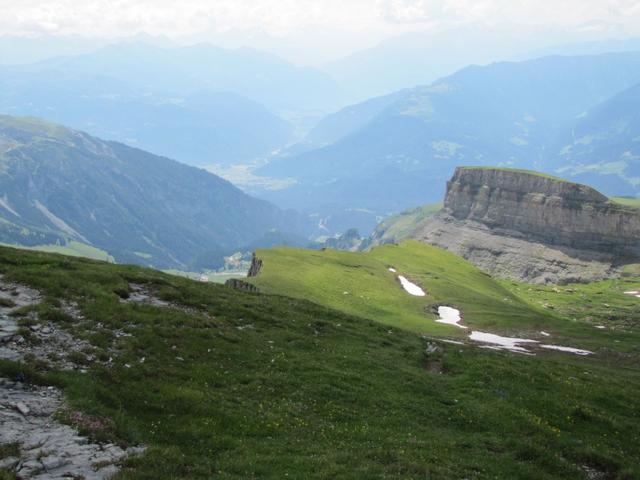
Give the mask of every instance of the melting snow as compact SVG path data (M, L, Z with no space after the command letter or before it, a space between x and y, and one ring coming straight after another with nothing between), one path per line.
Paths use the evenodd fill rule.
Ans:
M403 276L401 275L398 277L404 289L410 294L414 296L426 296L426 293L417 285L411 282Z
M600 325L596 326L595 327L595 328L600 329L606 329L606 326Z
M494 345L498 348L520 353L529 353L529 351L518 344L525 343L539 343L536 341L527 339L503 337L495 334L473 331L469 337L471 340L484 343L488 343Z
M390 267L388 270L393 273L395 273L398 271L394 268Z
M581 355L588 355L594 353L590 351L574 348L555 345L541 344L536 340L505 337L490 333L476 331L472 331L469 337L470 340L481 343L488 344L481 347L496 350L507 350L513 352L525 354L533 354L526 346L537 346L543 348ZM469 327L460 325L461 317L460 311L451 307L443 306L439 306L438 311L440 318L435 321L465 329ZM540 334L546 337L552 336L544 331L540 331ZM450 343L460 343L454 341L446 340L441 340Z
M459 324L461 318L460 311L456 309L450 307L444 306L440 306L438 309L438 313L440 317L436 322L455 326L463 329L467 329L468 327Z
M632 295L637 297L640 298L640 290L634 290L636 291L631 291L623 292L628 295Z
M549 345L543 344L539 346L542 348L561 351L564 352L573 353L579 355L589 355L593 353L593 352L586 350L578 349L570 347L566 347L554 345Z

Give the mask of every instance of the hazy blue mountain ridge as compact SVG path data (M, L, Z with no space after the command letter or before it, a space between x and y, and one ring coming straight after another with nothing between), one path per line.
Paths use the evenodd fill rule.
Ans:
M560 156L559 145L566 144L565 134L588 110L640 81L640 52L574 57L553 56L522 62L503 62L484 67L468 67L431 85L401 91L388 103L389 97L378 100L384 107L370 116L372 101L350 107L326 119L322 128L339 139L328 145L292 156L276 159L258 172L270 177L295 177L299 182L290 189L264 193L264 197L286 206L296 204L309 211L324 210L328 202L336 208L354 208L370 210L379 217L411 206L440 200L443 193L442 186L456 166L490 164L537 169L552 172L569 162ZM353 119L342 138L337 135L345 117ZM393 190L389 185L400 186L400 191ZM597 188L603 187L596 181L590 180Z
M610 192L622 195L636 196L640 194L640 83L614 96L591 109L575 123L565 137L565 143L558 145L560 153L560 170L580 181L596 181Z

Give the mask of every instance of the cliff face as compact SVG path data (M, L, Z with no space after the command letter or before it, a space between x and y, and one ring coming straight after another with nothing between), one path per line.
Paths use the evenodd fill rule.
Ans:
M563 181L533 173L510 170L474 168L458 168L448 184L444 211L459 220L468 220L478 222L497 232L547 244L610 253L618 257L640 257L640 211L611 203L606 197L590 187Z
M448 182L444 208L440 213L416 226L410 237L448 249L466 258L492 274L519 280L541 283L562 283L576 281L592 281L619 275L621 265L640 263L640 210L612 203L603 195L591 188L531 172L501 169L463 167L457 169L452 179Z

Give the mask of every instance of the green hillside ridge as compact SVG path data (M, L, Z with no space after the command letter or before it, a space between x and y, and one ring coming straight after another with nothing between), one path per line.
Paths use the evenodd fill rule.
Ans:
M247 280L265 292L302 298L348 313L423 334L452 337L464 337L471 332L435 322L437 305L454 306L462 311L465 325L471 329L524 338L540 339L540 331L554 332L553 343L589 349L602 346L593 334L593 326L590 322L580 323L570 321L527 295L528 290L516 283L497 281L462 258L442 249L410 240L400 244L379 246L366 253L355 253L330 250L318 251L284 248L257 251L256 255L263 263L259 275ZM633 277L608 284L604 301L619 304L623 310L634 304L632 299L623 293L626 284L628 290L635 286ZM412 296L405 292L396 276L402 275L423 288L427 295L423 297ZM596 286L588 293L590 297L600 286ZM394 268L398 273L390 272L388 268ZM582 301L576 296L572 300L576 302Z
M407 210L397 215L392 216L379 223L372 236L374 243L381 243L394 242L405 239L413 232L417 223L433 215L442 209L444 203L434 203Z
M279 248L257 251L256 256L264 263L259 275L248 280L265 292L304 298L345 312L421 333L461 336L466 332L436 322L433 307L441 304L454 305L464 311L465 322L475 326L490 326L496 323L496 315L505 314L508 309L514 328L529 321L532 313L530 306L520 301L488 276L463 259L441 249L413 241L408 241L398 245L377 246L365 254L330 250L314 251L301 249ZM426 290L427 297L415 297L406 293L396 278L399 273ZM389 268L397 269L397 274L390 272Z
M0 243L50 249L52 244L62 246L61 252L79 252L72 246L82 243L104 252L118 262L140 264L157 268L196 271L215 269L223 264L223 257L239 251L250 251L252 245L265 245L265 239L276 234L296 245L305 245L305 220L294 212L286 212L267 202L250 197L223 179L203 170L118 143L103 141L84 133L36 119L0 116Z
M0 115L0 128L13 129L27 133L35 138L63 140L73 137L71 130L63 126L35 117L16 117L5 115Z
M458 168L462 169L473 170L493 170L520 173L542 177L548 179L562 182L566 183L575 184L575 182L572 182L566 179L555 176L542 172L533 170L525 169L512 168L492 166L463 166Z
M639 411L633 407L640 393L637 323L605 332L592 329L592 336L604 346L591 358L560 354L525 356L439 342L437 352L426 353L427 341L413 332L380 323L333 310L299 299L241 292L223 286L200 283L145 269L0 247L0 271L7 280L32 285L44 294L43 303L36 308L40 322L50 322L92 342L87 355L104 358L106 345L115 344L118 352L110 368L86 359L76 359L88 373L54 371L41 362L0 362L0 372L7 377L23 371L28 382L63 387L70 406L104 422L91 435L125 445L144 443L149 447L142 458L128 461L114 480L162 478L281 479L437 478L442 479L534 478L538 479L589 478L595 472L607 478L634 478L640 475L635 455L640 448ZM393 278L364 282L367 276L382 277L388 261L415 280L422 279L435 295L458 300L469 312L464 321L491 324L488 314L501 314L499 322L515 321L522 329L525 312L539 312L510 291L448 255L410 243L397 247L381 247L368 254L323 253L327 266L314 287L351 275L350 289L363 291L373 286L395 287ZM135 282L174 306L164 307L122 302ZM634 297L618 298L619 284L597 287L587 300L600 302L600 292L620 302L611 305L630 312L639 305ZM260 281L268 280L274 258L310 256L309 252L289 250L260 251L266 263ZM393 309L412 309L398 324L417 319L420 305L390 297ZM62 300L75 300L85 319L78 323L60 310ZM558 326L570 321L554 313L540 314L540 324ZM291 277L308 286L308 275L290 269ZM611 314L594 308L593 321L607 321ZM419 267L409 270L406 263L411 256ZM130 335L115 338L117 328ZM432 372L433 365L440 365L440 374ZM580 309L585 297L573 305ZM464 281L455 291L453 282ZM330 276L340 270L346 275Z
M95 260L99 260L114 263L115 259L106 252L89 245L80 242L70 241L68 243L64 244L39 245L31 247L4 244L0 243L0 245L5 246L52 253L56 253L76 257L80 257Z
M629 206L637 208L640 208L640 198L630 197L611 197L611 201L622 205Z

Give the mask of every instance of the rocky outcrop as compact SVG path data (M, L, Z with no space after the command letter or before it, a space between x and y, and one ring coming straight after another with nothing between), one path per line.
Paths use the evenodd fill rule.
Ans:
M26 374L20 373L13 378L0 378L0 445L14 445L14 451L0 460L0 477L4 479L3 472L11 478L43 480L81 478L87 480L106 480L114 476L120 469L120 465L126 458L144 452L144 447L132 447L125 449L113 444L99 443L79 434L78 429L97 432L105 426L102 420L90 417L79 411L70 409L64 400L62 391L52 386L45 387L28 384ZM38 306L43 296L32 288L7 281L0 274L0 359L12 361L37 361L39 365L61 370L75 370L86 374L85 366L75 363L79 354L90 346L86 341L75 338L51 323L41 323L35 310L17 320L21 311ZM70 302L60 301L60 309L78 322L85 320L76 305ZM87 362L99 363L98 359L89 356L84 356ZM103 365L108 366L111 361L110 357ZM110 348L109 353L116 354Z
M58 418L66 408L62 392L54 387L40 387L0 377L0 425L0 443L4 445L19 445L17 455L4 458L0 461L0 467L17 475L21 479L47 480L64 479L109 480L120 470L119 464L128 457L142 453L145 449L138 447L122 448L114 444L93 443L89 438L80 435L74 427L59 422ZM87 418L78 411L67 412L71 420Z
M611 202L603 195L589 187L529 172L499 169L473 168L458 168L447 186L444 211L459 220L469 220L481 223L494 230L504 232L511 235L554 245L613 253L617 256L640 257L640 212Z
M536 173L516 170L462 167L457 169L452 179L448 182L444 208L440 213L417 226L411 237L446 248L466 258L492 274L525 281L544 283L564 283L574 281L589 281L612 277L619 274L622 265L640 262L640 211L610 202L606 197L590 187L569 182Z
M350 251L357 251L361 248L363 241L357 229L353 228L348 230L340 236L329 238L325 241L324 246L325 248L329 248L337 250Z
M260 259L253 252L251 265L247 275L249 277L256 277L259 273L262 267L262 260Z
M225 282L225 285L234 289L239 290L245 291L253 293L258 293L261 291L256 286L247 282L237 279L230 279Z

